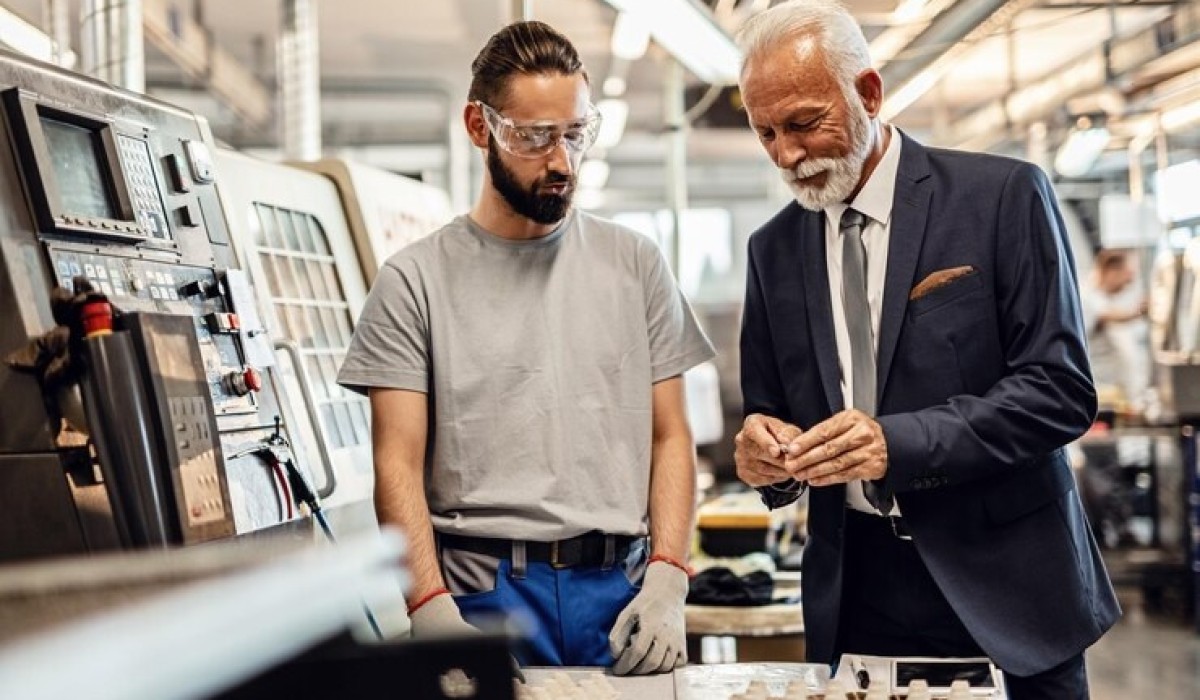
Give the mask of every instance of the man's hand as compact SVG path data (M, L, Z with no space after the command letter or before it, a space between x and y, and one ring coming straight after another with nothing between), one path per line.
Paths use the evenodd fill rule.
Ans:
M848 482L857 479L872 481L885 477L888 464L887 447L881 426L868 415L859 410L849 410L838 413L790 442L786 447L788 455L784 467L791 477L816 487Z
M480 630L466 622L450 594L443 593L430 599L410 614L411 630L413 638L438 637L448 637L480 634Z
M745 419L742 430L735 437L735 461L738 478L751 487L761 487L786 481L793 476L784 466L788 455L787 446L802 435L802 431L797 427L774 417L758 414L752 414Z
M413 638L427 638L458 637L482 634L479 629L465 621L452 596L447 591L430 599L410 614L411 634ZM526 679L515 657L510 657L511 669L514 679L523 683Z
M610 649L615 660L613 671L616 675L664 673L684 664L687 659L684 607L688 589L688 575L682 570L664 561L654 561L647 567L641 590L619 615L609 636Z

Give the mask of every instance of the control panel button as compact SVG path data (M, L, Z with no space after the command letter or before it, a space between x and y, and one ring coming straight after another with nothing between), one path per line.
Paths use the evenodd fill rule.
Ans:
M211 184L215 178L213 160L207 145L202 142L190 140L184 140L183 145L189 161L193 180L198 184Z
M252 367L247 367L243 373L244 382L251 391L258 392L262 390L262 378L260 372L256 369Z
M243 370L231 372L224 377L224 383L228 391L238 397L244 396L252 392L257 392L262 390L262 378L260 372L256 369L252 367L248 367Z
M217 334L228 334L235 333L238 329L238 321L235 314L229 313L214 312L204 315L204 321L206 326L210 333Z
M196 296L202 296L207 298L217 296L220 291L218 285L209 283L204 280L194 280L179 287L179 295L185 298Z

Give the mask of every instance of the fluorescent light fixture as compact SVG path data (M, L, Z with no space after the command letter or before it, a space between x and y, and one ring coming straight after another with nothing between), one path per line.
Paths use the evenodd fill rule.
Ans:
M1102 126L1095 126L1084 117L1071 132L1058 151L1054 161L1055 170L1065 177L1080 177L1088 173L1106 147L1111 137L1108 129Z
M872 40L869 49L874 65L880 66L894 59L916 37L928 26L930 19L958 0L902 0L891 14L892 24Z
M889 121L909 107L934 86L941 78L945 71L935 70L938 64L934 63L905 84L893 94L886 96L880 115L883 121Z
M650 38L650 28L639 16L624 12L619 12L614 23L611 44L611 51L614 56L629 61L635 61L641 58L647 50Z
M621 97L626 92L627 84L625 78L618 76L610 76L605 79L602 88L603 94L607 97Z
M594 147L605 149L613 148L621 139L625 128L629 110L629 106L627 102L621 99L603 99L596 106L602 116L601 126Z
M1193 126L1200 118L1200 100L1194 100L1180 106L1162 111L1160 122L1162 126L1167 132L1172 133Z
M584 161L580 168L578 176L578 186L582 189L592 189L599 190L603 189L606 184L610 174L610 167L606 160L593 159L589 159Z
M649 31L652 38L696 76L710 84L729 85L737 83L743 56L732 39L716 22L710 10L697 0L605 0L618 11L634 16Z

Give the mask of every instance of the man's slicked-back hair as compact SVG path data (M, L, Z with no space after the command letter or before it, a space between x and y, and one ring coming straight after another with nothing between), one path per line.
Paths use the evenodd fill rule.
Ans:
M567 76L582 74L586 82L588 76L576 49L566 37L545 23L537 21L523 21L509 24L491 37L472 63L472 81L467 99L482 102L500 110L511 78L514 74L536 75L557 74Z
M854 91L854 79L863 71L872 66L867 42L858 23L842 3L837 0L792 0L772 7L750 18L738 33L737 42L743 53L743 70L750 61L786 41L794 41L807 37L815 39L827 66L844 90Z

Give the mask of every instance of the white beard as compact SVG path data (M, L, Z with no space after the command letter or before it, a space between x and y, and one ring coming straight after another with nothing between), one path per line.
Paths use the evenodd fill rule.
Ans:
M848 107L849 131L851 151L845 156L838 158L814 158L805 160L792 169L781 169L781 175L792 191L795 199L805 209L818 212L833 204L847 200L859 183L863 168L871 149L871 120L857 95L847 90L846 99ZM799 180L827 171L826 184L822 187L803 185Z
M798 165L794 170L780 169L781 178L789 185L797 202L805 209L818 212L833 204L846 200L857 186L861 171L863 160L857 159L853 155L840 158L826 158L808 159ZM803 184L799 181L822 172L827 172L825 185L821 187Z

